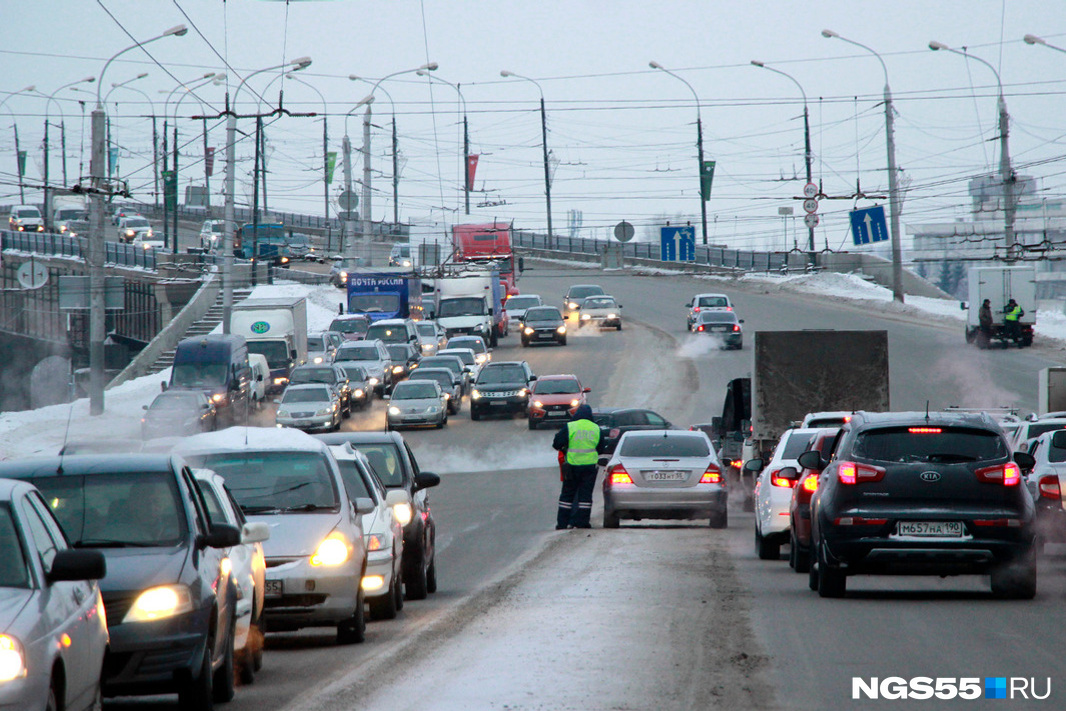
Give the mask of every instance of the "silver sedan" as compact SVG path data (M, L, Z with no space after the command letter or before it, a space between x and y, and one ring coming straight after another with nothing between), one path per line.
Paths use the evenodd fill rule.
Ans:
M447 399L436 380L408 380L396 384L391 395L387 414L386 429L395 429L403 426L432 425L441 428L447 423L448 418Z
M606 468L603 484L604 528L617 528L621 519L691 519L707 517L712 528L724 528L727 524L727 493L724 473L708 437L702 431L645 430L624 432L610 459L603 457L600 461Z

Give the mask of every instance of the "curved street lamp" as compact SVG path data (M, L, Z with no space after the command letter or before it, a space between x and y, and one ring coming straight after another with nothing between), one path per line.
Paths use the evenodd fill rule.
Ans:
M44 221L47 230L52 228L49 196L50 174L49 166L50 160L49 130L50 124L50 105L55 99L56 94L65 89L84 83L92 83L96 81L95 77L90 76L63 85L48 95L34 89L37 94L47 97L46 102L46 115L44 129L43 161L44 183L43 189L44 211ZM62 116L62 125L65 125L65 115L58 100L56 104ZM65 150L63 160L64 186L66 186Z
M469 177L469 140L466 101L459 85L448 81L438 76L435 76L423 71L418 71L417 74L448 85L456 90L462 106L462 122L463 130L460 174L465 200L465 214L470 215L470 193L472 186Z
M530 82L536 86L540 95L540 105L542 136L542 146L545 189L547 222L548 240L547 244L550 249L554 244L552 221L551 196L551 181L549 169L549 156L546 142L547 138L546 127L546 115L544 94L541 85L534 79L514 73L508 70L501 70L500 75L505 78L515 78Z
M24 187L22 181L22 165L19 159L17 122L13 113L9 110L12 114L15 131L16 153L16 174L18 178L20 199L20 204L25 202ZM8 100L18 94L32 92L36 90L36 85L30 85L17 91L9 93L0 103L0 108L4 107Z

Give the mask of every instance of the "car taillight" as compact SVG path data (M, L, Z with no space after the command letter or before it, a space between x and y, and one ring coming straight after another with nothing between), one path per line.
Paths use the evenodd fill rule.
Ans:
M620 433L620 432L619 428L612 428L609 432L609 438L614 439L618 437Z
M693 310L694 310L695 313L699 313L700 312L700 308L699 306L695 306Z
M773 470L770 475L771 482L773 486L788 488L790 488L795 484L795 480L779 476L780 470Z
M974 473L978 480L984 483L1000 484L1004 486L1014 486L1019 484L1021 475L1020 469L1016 463L1012 462L978 469Z
M886 472L884 468L847 461L842 461L838 467L838 478L840 483L848 485L855 484L880 481L884 476Z
M724 483L724 479L722 478L720 470L715 465L709 465L701 477L699 484L717 484Z
M633 484L633 481L630 475L623 465L618 464L609 468L608 473L611 485L618 485Z
M703 325L699 325L696 330L700 332L704 331L705 330Z
M733 330L734 332L738 332L741 330L739 324L734 324L733 326Z
M887 523L887 519L878 519L853 516L854 517L842 517L834 520L834 524L840 526L862 526L883 525Z
M1039 493L1041 497L1057 500L1061 500L1061 491L1058 475L1048 475L1040 478L1038 484Z
M810 492L816 492L818 485L818 475L811 474L803 479L802 486L803 490Z
M937 427L908 427L908 432L912 434L942 434L942 429Z

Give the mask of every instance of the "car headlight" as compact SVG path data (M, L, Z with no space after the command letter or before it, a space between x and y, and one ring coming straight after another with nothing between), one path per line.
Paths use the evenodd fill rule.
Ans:
M410 267L411 265L411 261L409 260L404 260L402 264L402 266L406 267Z
M529 392L527 388L522 388L517 391L518 396L523 397L527 396Z
M483 364L488 358L488 353L482 353L475 356L475 364L479 365Z
M123 619L122 623L128 623L160 620L193 610L191 595L187 586L178 584L154 587L144 591L139 595L133 605Z
M354 396L358 398L359 398L363 397L365 393L363 389L356 389L354 392Z
M591 320L591 314L582 314L581 316L581 320Z
M388 414L393 415L400 415L402 410L398 407L394 406L390 406L388 409Z
M323 357L321 356L316 356L313 360L314 365L315 364L319 364L323 362Z
M348 275L347 272L342 271L339 273L339 277L342 279L346 279Z
M285 263L289 262L289 258L287 257L282 257L280 261L284 264Z
M378 551L387 548L388 542L385 536L381 534L370 534L366 536L366 548L368 552Z
M534 328L526 327L523 332L526 335L533 335L535 331L534 332Z
M379 379L375 377L370 377L372 378L369 378L368 382L370 386L375 386L379 383Z
M316 411L316 416L324 416L332 414L335 409L335 407L331 405L330 407L321 409Z
M150 228L145 235L150 238L151 237L155 234L154 233Z
M568 304L568 307L571 309L577 309L579 304L572 302Z
M451 393L449 393L445 392L444 394L443 392L443 396L446 400L450 400L451 398Z
M6 682L26 676L27 670L25 664L25 657L20 643L14 637L7 635L0 635L0 682Z
M423 351L427 351L432 350L433 346L432 344L423 344L421 347Z
M471 399L479 399L483 396L482 395L479 390L475 389L474 388L471 392Z
M565 325L561 325L556 329L557 333L561 334L565 334L566 333L566 329Z
M393 508L394 515L401 526L405 526L413 519L413 509L409 503L398 503Z
M362 577L361 582L361 586L364 591L371 592L381 589L384 585L384 576L380 575L370 575Z
M311 557L310 562L312 566L339 566L348 560L350 555L350 547L343 534L335 532L325 538Z
M403 366L394 366L392 370L393 374L398 374L402 373L404 369Z
M570 404L571 407L575 407L579 406L580 402L579 400L575 399L573 399Z
M617 318L617 315L613 313L609 313L606 317L608 319L613 319Z
M439 412L440 408L441 407L437 406L432 405L428 407L426 411L429 415L434 413Z
M276 385L280 385L284 384L288 382L288 378L284 377L277 377L273 379L273 384Z
M142 243L142 246L144 250L148 250L151 246L150 244L146 243Z
M538 400L533 402L533 406L537 408L542 409L544 406L542 402Z
M225 395L222 393L216 393L212 395L212 402L217 403L222 403L225 399Z

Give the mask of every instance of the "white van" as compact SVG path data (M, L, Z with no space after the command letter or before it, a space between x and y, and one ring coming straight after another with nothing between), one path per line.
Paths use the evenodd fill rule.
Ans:
M44 222L40 211L37 207L30 205L15 205L11 210L9 218L9 229L13 231L32 232L44 232Z
M251 374L250 393L253 404L253 408L257 409L261 408L265 401L267 383L270 377L270 371L266 356L259 354L249 353L248 358Z

